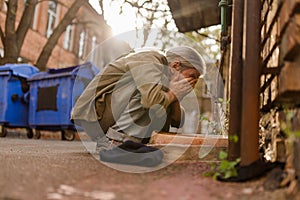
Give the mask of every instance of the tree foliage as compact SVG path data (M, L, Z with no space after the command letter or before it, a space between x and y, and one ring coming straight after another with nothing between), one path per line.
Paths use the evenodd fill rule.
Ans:
M213 60L215 60L215 61L220 59L220 42L221 30L220 26L211 26L213 27L202 28L202 29L186 33L186 35L196 42L197 43L201 44L204 48L206 54Z
M169 7L168 6L167 0L118 0L118 3L120 6L118 11L121 16L127 7L131 7L136 16L135 20L135 24L136 29L143 29L143 34L144 42L142 46L146 45L151 29L155 29L160 30L160 39L163 39L167 31L169 33L171 29L176 29L174 21ZM103 0L99 0L103 7ZM117 1L110 0L110 4ZM106 14L104 9L104 16Z
M110 0L110 3L118 1L120 6L119 10L120 16L129 5L134 11L136 16L136 29L143 29L143 34L144 42L141 46L146 46L149 35L150 29L156 29L160 32L157 34L156 43L161 43L163 49L169 46L185 44L187 39L182 37L182 33L178 33L170 8L169 8L167 0ZM204 49L204 53L212 60L217 60L220 56L219 44L220 42L218 38L220 37L220 27L216 26L211 28L205 28L198 30L192 32L184 33L185 36L202 47ZM99 4L102 9L103 15L105 16L105 11L103 8L103 0L99 0ZM170 38L177 38L174 45L174 41L170 40Z

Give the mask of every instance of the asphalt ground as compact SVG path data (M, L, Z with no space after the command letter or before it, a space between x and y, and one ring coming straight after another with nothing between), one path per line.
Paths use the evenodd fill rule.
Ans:
M273 191L264 191L263 186L264 177L262 178L244 183L225 183L214 180L210 177L205 177L204 174L210 170L210 163L198 161L177 161L161 169L144 173L130 173L119 171L100 162L93 154L89 153L81 141L63 141L56 138L28 139L24 136L20 135L8 136L0 139L0 200L15 200L72 199L124 200L194 200L198 199L202 200L227 199L233 200L238 199L253 199L257 200L262 199L287 199L285 193L285 189Z

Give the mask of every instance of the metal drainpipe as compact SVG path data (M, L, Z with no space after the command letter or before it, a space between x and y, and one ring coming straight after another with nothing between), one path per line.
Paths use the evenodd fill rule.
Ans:
M242 60L243 52L243 30L244 8L244 0L233 0L233 8L232 31L232 39L231 58L230 62L231 66L230 77L231 77L230 84L230 104L229 127L229 135L228 156L229 160L234 160L240 157L240 148L241 138L240 140L241 132L241 117L242 95L242 80L243 58ZM236 141L233 139L235 138L239 139Z
M219 5L219 6L221 9L221 34L222 32L225 36L227 33L227 23L226 19L227 21L226 17L227 13L226 10L228 5L227 0L220 0Z
M226 37L227 35L227 8L228 4L227 0L220 0L219 5L218 5L221 9L221 50L225 50L226 48L226 46L228 42L228 38Z
M243 78L242 110L241 137L241 165L246 166L258 160L259 158L259 90L260 69L261 61L260 57L261 29L261 0L245 0L246 11L245 26L246 24L244 34L246 35L245 44Z

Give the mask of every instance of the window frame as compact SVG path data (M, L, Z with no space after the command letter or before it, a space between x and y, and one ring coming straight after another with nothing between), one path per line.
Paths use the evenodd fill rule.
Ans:
M47 22L46 33L46 37L48 38L52 35L53 31L55 28L57 23L58 13L58 5L57 3L53 1L49 1L47 13L48 13ZM54 9L51 9L51 5L52 3L55 4L55 12Z
M96 48L97 41L97 37L96 36L92 36L91 43L91 60L92 62L95 58L95 53L94 49Z
M86 39L86 31L84 30L82 30L79 35L78 52L78 57L81 58L84 56L85 47Z
M65 50L69 50L70 52L71 48L72 38L73 33L73 29L74 29L73 25L69 24L71 25L68 25L65 31L65 33L63 43L63 47Z

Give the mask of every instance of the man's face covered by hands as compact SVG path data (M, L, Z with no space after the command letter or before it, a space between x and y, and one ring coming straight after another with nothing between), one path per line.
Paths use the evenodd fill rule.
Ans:
M184 78L189 82L192 87L193 88L194 88L200 76L200 73L194 68L184 68L184 69L180 71L180 73L182 77L183 78Z
M177 99L181 99L189 93L195 86L199 78L200 74L198 70L192 67L183 67L180 61L176 61L170 65L172 74L172 76L169 87L172 92L176 95Z

